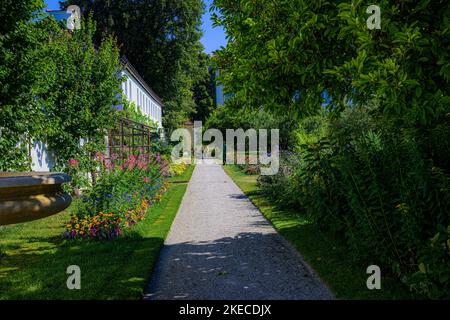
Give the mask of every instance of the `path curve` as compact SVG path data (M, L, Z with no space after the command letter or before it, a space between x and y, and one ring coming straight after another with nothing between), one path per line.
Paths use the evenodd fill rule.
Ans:
M237 300L316 299L333 299L333 296L327 288L314 274L295 249L276 232L273 227L228 176L220 165L208 164L197 164L179 210L161 252L143 299Z

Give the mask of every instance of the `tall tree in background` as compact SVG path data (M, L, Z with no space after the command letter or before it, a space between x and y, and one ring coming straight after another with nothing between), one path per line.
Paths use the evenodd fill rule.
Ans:
M46 76L50 85L49 90L39 96L41 101L46 122L50 124L43 133L37 136L41 141L45 141L56 156L56 164L60 167L64 167L71 158L83 159L87 162L95 151L106 150L105 142L106 130L114 125L117 113L112 111L112 106L119 103L121 79L117 71L120 65L119 58L119 51L113 38L109 35L105 35L100 42L94 43L95 24L90 17L83 21L81 29L70 32L61 28L55 23L48 22L54 27L54 31L49 33L49 39L44 52L51 60ZM80 144L80 139L84 139L84 144Z
M230 41L225 49L217 52L215 61L222 72L222 82L241 99L257 101L282 113L290 109L302 117L315 113L321 108L323 91L326 90L331 98L330 109L343 109L349 101L364 103L376 96L381 98L380 109L385 114L402 117L413 123L429 123L447 112L450 100L450 31L449 27L450 7L445 0L382 0L377 3L381 9L381 30L369 30L366 23L369 16L366 12L368 5L366 1L350 1L345 0L325 1L285 0L213 0L221 15L216 17L216 23L225 27Z
M117 38L121 49L121 53L127 56L148 83L163 100L165 105L164 112L164 126L173 128L183 123L195 110L195 103L193 95L196 75L192 74L198 71L198 57L203 49L200 43L201 33L200 26L204 5L201 0L74 0L62 2L63 5L72 4L80 6L85 17L92 11L98 27L98 37L105 32L114 34Z

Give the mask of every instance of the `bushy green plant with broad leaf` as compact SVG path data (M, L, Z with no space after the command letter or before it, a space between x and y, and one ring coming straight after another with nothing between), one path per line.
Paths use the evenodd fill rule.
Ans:
M321 123L328 128L309 130L302 129L301 141L306 142L297 148L297 161L281 162L280 171L276 177L260 177L260 184L263 191L273 197L278 203L299 209L305 213L323 229L340 235L356 261L379 265L384 269L396 275L413 289L426 293L431 297L448 297L449 276L448 267L450 256L447 228L450 222L450 182L449 167L442 166L439 144L429 145L430 139L435 139L436 130L443 135L439 138L446 142L450 137L442 126L449 126L449 118L430 128L425 129L399 126L397 122L378 117L371 107L355 107L345 112L339 119L330 119ZM310 121L305 120L306 127L310 127ZM304 138L309 133L312 137Z

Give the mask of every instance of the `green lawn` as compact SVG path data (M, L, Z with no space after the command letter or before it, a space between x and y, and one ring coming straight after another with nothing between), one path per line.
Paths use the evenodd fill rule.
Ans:
M193 173L195 166L196 165L188 165L187 169L181 175L172 177L171 177L167 180L172 183L185 183L189 182Z
M0 299L139 299L149 279L153 265L158 257L160 249L169 230L187 187L187 184L172 184L159 203L149 208L146 220L138 224L121 237L113 241L104 242L94 241L72 241L62 240L60 236L64 229L63 225L69 218L67 211L44 219L12 226L0 227ZM68 290L66 286L67 277L66 270L69 265L78 265L81 269L81 290Z
M257 175L247 175L234 166L225 166L224 168L227 173L273 225L283 237L292 243L301 253L305 259L332 290L338 299L410 299L414 298L404 285L395 279L384 276L382 271L381 290L368 290L366 286L367 275L366 270L367 266L356 263L351 259L347 249L340 240L322 232L299 212L281 209L273 205L259 192L256 182Z

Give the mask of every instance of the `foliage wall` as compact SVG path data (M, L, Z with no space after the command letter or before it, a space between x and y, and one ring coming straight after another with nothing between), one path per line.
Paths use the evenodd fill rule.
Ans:
M227 47L216 55L217 66L222 70L222 81L229 92L233 92L242 100L256 100L269 108L281 111L292 109L300 116L313 114L320 108L324 89L332 99L328 109L342 109L348 102L363 103L375 96L382 97L379 108L388 115L403 117L411 122L429 123L450 109L450 88L448 84L450 77L450 27L450 7L447 1L411 0L379 1L382 22L380 30L369 30L365 22L369 16L366 12L368 5L365 0L350 1L263 0L259 1L241 0L215 0L214 3L222 15L216 17L216 23L225 26L230 41Z
M91 12L98 26L98 32L97 39L104 31L117 37L122 54L126 55L145 80L162 99L165 106L163 112L163 125L167 128L174 128L181 125L199 109L207 108L213 102L208 100L209 92L204 90L205 81L209 78L208 71L208 57L202 54L203 48L200 42L201 32L201 17L204 9L203 0L171 0L141 1L118 0L114 1L106 0L76 0L65 3L79 5L86 18Z
M0 170L29 170L30 162L28 151L28 143L35 140L45 142L56 156L57 166L64 167L70 158L83 157L88 161L94 152L103 149L105 130L114 123L115 114L112 110L112 106L117 104L120 91L121 79L118 75L119 65L119 53L115 42L111 36L106 36L98 43L94 42L95 24L89 19L84 22L81 30L67 31L64 25L38 13L44 2L28 0L29 1L12 1L6 6L2 6L1 20L9 23L2 26L0 37L0 78L1 86L0 115L1 145ZM84 145L79 143L84 138Z
M450 7L447 1L430 0L378 1L381 11L381 30L371 30L366 26L368 4L364 1L244 0L215 0L214 4L222 15L216 17L216 23L225 27L229 38L228 46L214 56L215 66L221 70L221 80L227 91L234 94L241 107L251 106L255 109L268 111L279 117L289 114L297 119L298 129L291 132L296 138L295 148L285 148L279 175L259 178L262 190L278 204L300 210L324 230L338 234L338 240L346 244L357 262L364 265L377 264L413 289L435 298L447 298L450 291L450 150L449 146L450 136Z
M40 122L35 116L39 114L39 106L34 97L40 90L39 82L41 81L40 73L43 67L40 53L46 40L46 33L41 23L33 25L27 22L33 17L32 12L39 9L42 5L42 1L21 1L5 0L0 9L0 18L2 22L0 26L0 155L0 170L24 170L29 167L28 150L27 144L29 132L39 130Z

